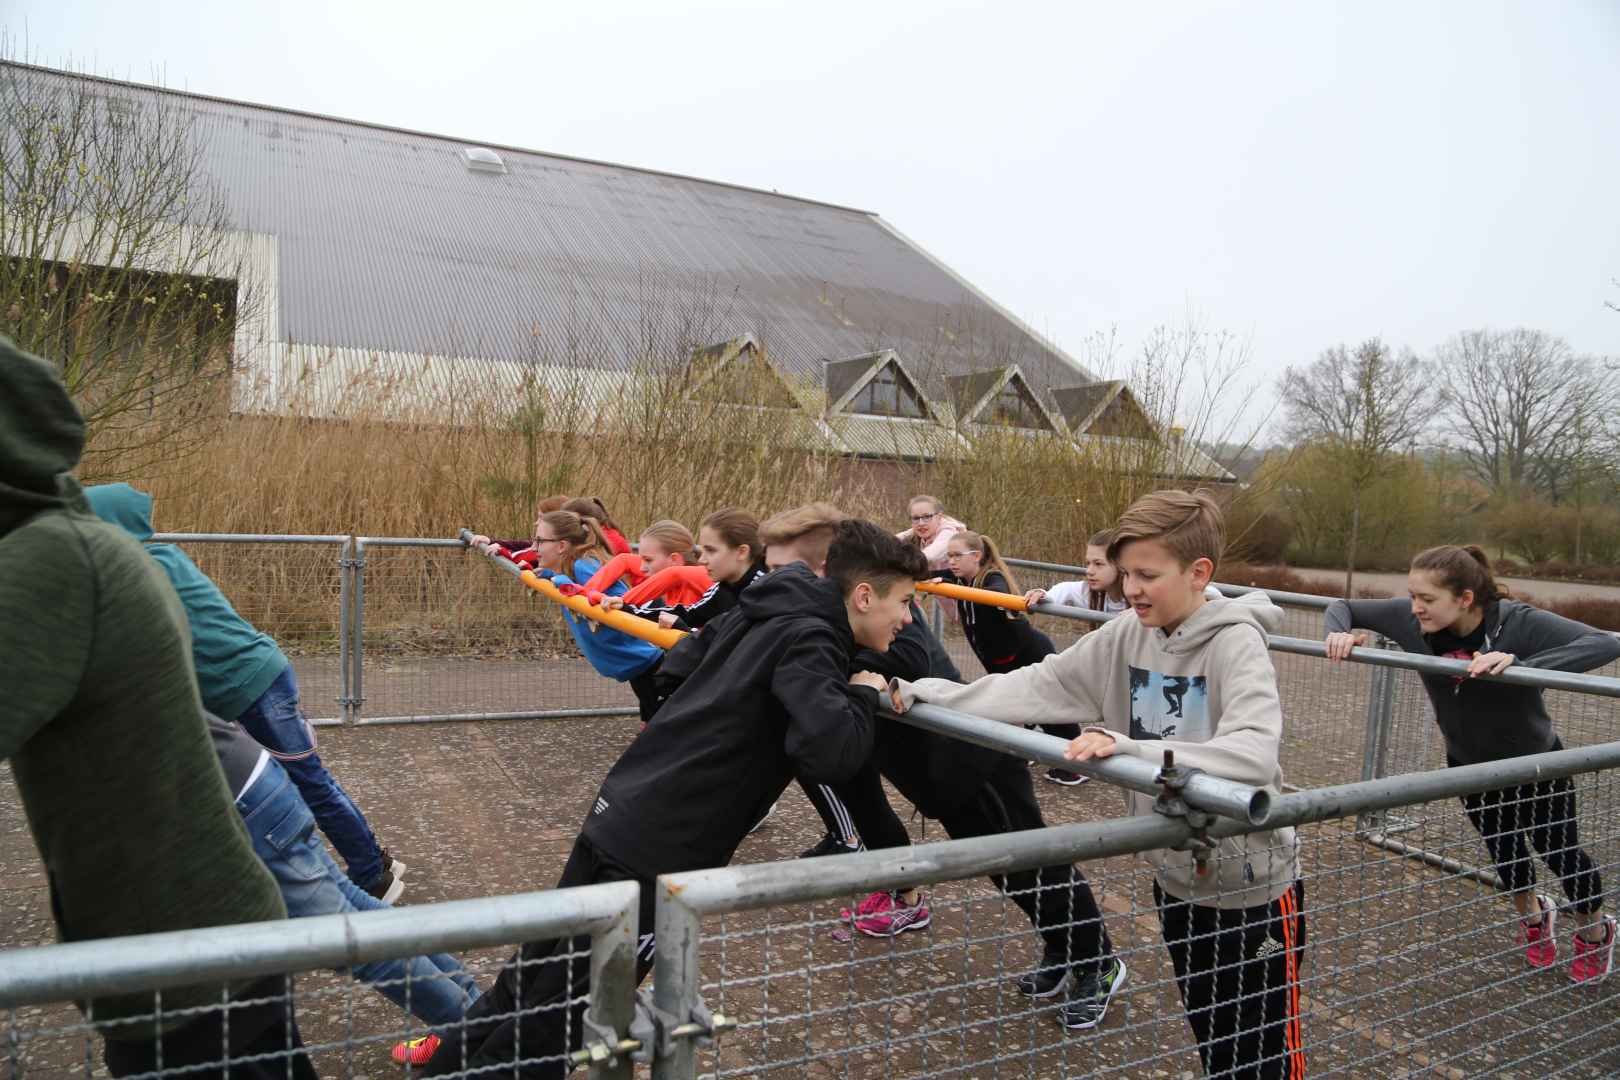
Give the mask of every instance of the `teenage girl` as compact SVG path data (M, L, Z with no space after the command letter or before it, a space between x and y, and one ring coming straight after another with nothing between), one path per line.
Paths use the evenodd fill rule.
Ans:
M989 604L958 602L961 624L968 643L988 673L1003 673L1041 662L1056 651L1050 639L1031 624L1026 614ZM946 550L948 575L963 585L1002 593L1015 593L1017 584L990 537L964 529L951 536ZM1064 768L1052 767L1045 774L1048 780L1071 787L1087 782L1088 778ZM1071 740L1080 735L1076 724L1041 724L1046 733Z
M1620 658L1620 637L1507 598L1507 591L1495 583L1486 554L1478 547L1446 545L1425 550L1412 559L1408 579L1409 599L1336 601L1326 610L1326 650L1330 661L1349 657L1358 643L1353 627L1382 633L1408 652L1467 660L1470 668L1464 676L1422 675L1444 741L1450 767L1561 749L1539 688L1476 680L1518 666L1581 672ZM1527 842L1557 876L1577 927L1569 975L1576 983L1597 982L1609 973L1615 943L1616 921L1602 912L1603 886L1593 859L1578 845L1575 789L1569 778L1463 796L1462 802L1472 824L1481 834L1521 918L1516 935L1532 967L1549 967L1557 961L1556 926L1559 906L1534 890L1536 877Z
M709 514L700 525L697 549L698 562L704 566L713 584L695 603L628 608L635 613L658 621L661 626L685 630L698 629L717 616L735 607L741 592L766 572L759 536L759 523L752 514L734 507L727 507Z
M625 537L613 521L601 499L594 496L581 496L568 499L560 508L594 520L607 544L607 549L610 555L629 554L632 549Z
M1087 542L1084 580L1058 583L1048 590L1038 588L1029 590L1025 595L1026 602L1032 606L1045 598L1055 604L1113 613L1121 612L1130 607L1124 598L1123 585L1117 567L1107 558L1107 550L1114 537L1112 528L1095 533Z
M608 559L607 541L595 521L564 509L543 514L537 519L532 547L511 556L518 561L532 561L536 573L549 578L559 587L588 581ZM587 619L564 606L562 616L582 654L600 674L629 684L637 696L643 722L648 722L659 701L652 679L665 653L657 646ZM474 543L488 551L507 554L485 537L475 536ZM626 590L622 581L610 585L606 593L616 598Z
M629 607L638 612L660 610L674 605L694 603L704 595L712 584L706 571L697 562L697 551L690 531L678 522L666 519L654 523L641 534L636 553L613 556L586 584L586 594L595 602L601 602L608 586L622 578L629 580L629 587L610 607Z

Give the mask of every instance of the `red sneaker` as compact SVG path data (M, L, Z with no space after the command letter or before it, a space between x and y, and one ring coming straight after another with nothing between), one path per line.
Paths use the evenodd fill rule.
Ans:
M399 1043L394 1046L391 1053L392 1060L399 1065L421 1066L429 1062L441 1043L440 1036L429 1034L420 1038Z
M1595 984L1605 979L1610 970L1616 939L1616 919L1606 915L1600 920L1606 936L1600 942L1588 942L1577 933L1574 939L1574 956L1570 969L1570 977L1573 982L1584 984Z
M1553 965L1557 959L1556 934L1558 908L1547 896L1538 894L1536 898L1542 916L1534 922L1520 921L1516 941L1525 946L1526 961L1533 967L1544 968Z

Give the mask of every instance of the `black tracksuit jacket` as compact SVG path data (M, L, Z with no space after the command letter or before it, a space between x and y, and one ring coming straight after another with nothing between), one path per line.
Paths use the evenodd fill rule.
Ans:
M971 648L988 673L999 673L1013 670L1038 662L1056 650L1047 636L1015 612L995 605L958 601L962 628ZM1010 594L1009 582L1000 572L991 571L978 588ZM946 574L946 579L958 584L972 585Z
M581 831L602 852L648 878L664 873L726 865L756 819L759 808L770 804L796 775L818 782L838 783L852 776L871 757L878 692L848 684L855 645L838 582L817 578L800 563L760 578L738 597L737 607L669 651L660 670L659 682L679 684L651 722L609 771Z
M687 631L699 629L718 616L735 608L742 591L769 573L762 560L749 567L736 583L715 583L696 601L690 605L666 605L650 604L630 609L636 614L655 621L664 611L676 616L675 628Z

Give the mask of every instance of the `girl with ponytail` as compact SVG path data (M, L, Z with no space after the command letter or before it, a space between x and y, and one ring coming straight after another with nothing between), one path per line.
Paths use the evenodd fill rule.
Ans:
M609 544L597 521L568 510L545 511L536 520L532 546L514 553L482 536L474 537L474 543L488 552L499 554L527 566L559 587L585 584L601 570L610 557ZM656 709L660 701L652 679L664 656L663 649L576 614L565 606L561 613L578 648L599 674L629 684L637 696L644 724ZM627 590L624 581L615 581L604 590L608 596L618 597Z
M1515 666L1581 672L1620 658L1620 637L1514 600L1494 579L1486 553L1477 546L1442 545L1421 552L1410 562L1407 599L1335 601L1326 612L1326 647L1329 660L1344 660L1362 639L1350 632L1357 628L1384 634L1406 651L1468 662L1456 675L1421 675L1445 742L1448 766L1470 764L1562 749L1539 688L1479 679ZM1482 836L1520 916L1516 936L1532 968L1547 968L1557 962L1556 926L1560 908L1552 899L1535 891L1536 873L1528 849L1533 848L1557 877L1576 927L1569 977L1576 982L1597 982L1610 970L1616 934L1615 920L1602 912L1603 884L1593 859L1579 846L1573 782L1564 778L1463 796L1465 813Z
M987 673L1001 673L1036 664L1056 651L1050 639L1032 625L1025 614L990 604L958 602L961 624L968 643ZM991 537L964 529L951 535L946 550L947 580L985 590L1017 594L1017 584ZM1080 785L1089 778L1055 766L1046 772L1046 779L1067 786ZM1079 727L1073 724L1041 724L1046 733L1071 740L1079 736Z

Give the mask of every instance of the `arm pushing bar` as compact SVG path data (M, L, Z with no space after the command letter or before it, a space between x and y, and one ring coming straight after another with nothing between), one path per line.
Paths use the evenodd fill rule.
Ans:
M671 648L686 636L683 632L661 627L657 624L622 611L610 611L593 604L584 596L566 596L552 583L508 560L489 555L493 563L515 576L531 589L589 619L616 630L666 649ZM472 547L470 530L462 529L460 538L467 546Z
M1140 758L1117 755L1085 762L1070 761L1063 756L1068 740L1014 725L989 720L919 701L903 714L889 714L893 718L918 728L1094 777L1115 785L1151 795L1160 793L1159 766ZM1255 825L1265 824L1270 813L1271 797L1268 791L1197 772L1188 779L1181 796L1189 806ZM1174 749L1175 743L1165 743L1166 749Z

